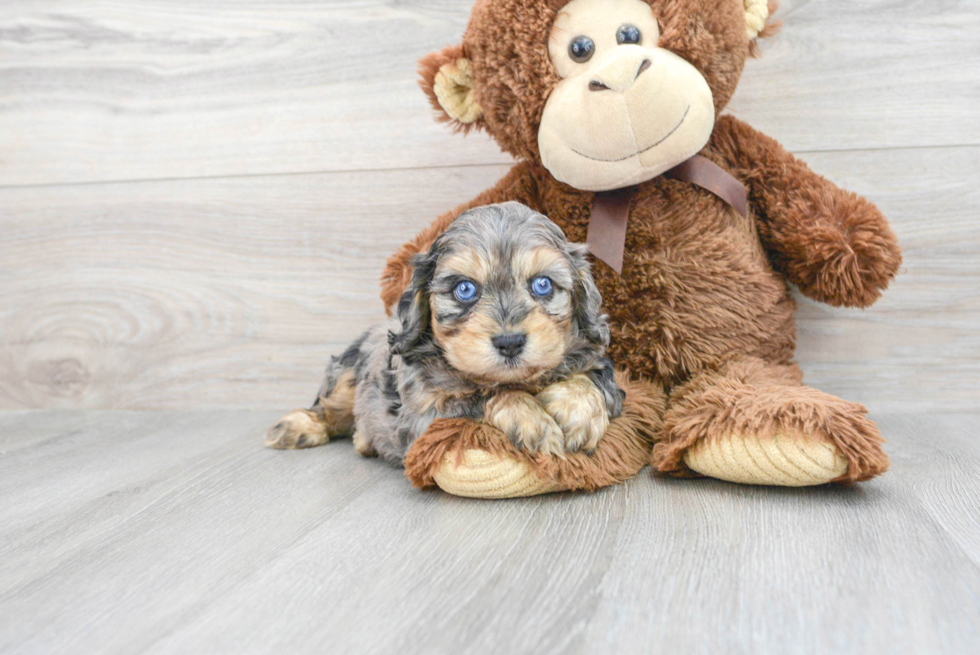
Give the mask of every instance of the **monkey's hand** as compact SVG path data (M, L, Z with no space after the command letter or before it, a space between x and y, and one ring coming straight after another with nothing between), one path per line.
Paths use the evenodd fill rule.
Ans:
M868 200L841 188L813 172L806 164L789 153L776 141L727 114L718 120L713 139L723 160L747 187L762 241L776 267L808 297L836 306L867 307L875 301L898 271L902 258L897 239L881 212Z
M805 296L836 306L867 307L877 299L897 272L902 260L898 243L881 212L871 203L855 194L836 188L820 194L814 193L807 204L800 202L764 227L763 233L778 233L782 248L781 266Z

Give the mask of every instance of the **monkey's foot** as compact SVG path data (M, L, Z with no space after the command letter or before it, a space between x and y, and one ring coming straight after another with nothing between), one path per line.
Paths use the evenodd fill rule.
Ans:
M612 421L593 453L565 453L562 457L520 449L501 431L488 424L467 419L440 419L433 422L427 431L414 442L405 459L406 476L419 488L438 486L448 493L461 496L485 498L522 497L567 490L591 491L628 480L636 475L649 460L653 440L660 434L665 401L663 391L651 383L629 381L624 375L616 379L627 395L622 414Z
M796 432L781 432L769 437L733 434L697 442L685 452L683 460L687 467L702 475L740 484L791 486L796 487L820 485L842 478L848 472L848 461L833 444L812 439Z
M802 385L802 374L795 365L773 365L757 359L749 358L728 363L718 371L705 371L672 391L670 407L664 418L664 437L654 447L652 463L659 471L678 476L704 475L738 483L790 486L806 486L837 482L867 481L888 469L888 458L881 448L883 440L876 425L868 418L864 407Z
M441 466L433 472L434 482L444 491L451 494L464 497L494 499L531 496L565 490L563 486L556 481L541 477L527 462L478 449L468 449L463 451L459 463L453 453L445 453Z

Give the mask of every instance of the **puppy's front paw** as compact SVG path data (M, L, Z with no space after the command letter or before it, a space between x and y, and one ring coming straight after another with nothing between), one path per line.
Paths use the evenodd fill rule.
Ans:
M312 447L322 445L329 440L326 423L313 412L306 410L294 410L286 415L267 431L264 446L277 449L295 449Z
M502 431L516 445L529 451L561 456L564 452L564 436L560 427L535 398L524 392L503 392L488 400L485 410L484 421Z
M581 449L591 452L595 449L609 425L609 417L602 391L585 375L577 374L564 381L552 385L537 394L536 398L546 411L560 427L564 435L565 449L570 452L575 452Z

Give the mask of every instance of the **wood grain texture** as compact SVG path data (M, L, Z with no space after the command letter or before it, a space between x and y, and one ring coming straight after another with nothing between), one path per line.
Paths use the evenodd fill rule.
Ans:
M442 211L478 194L506 171L506 166L6 189L0 191L0 213L4 236L0 243L0 407L180 408L185 407L287 408L307 404L316 392L324 363L382 315L377 281L386 256ZM905 269L882 300L870 310L838 310L803 300L798 355L813 385L881 411L952 411L980 407L980 227L976 221L980 195L974 176L980 172L980 147L810 154L806 157L817 170L879 203L892 222L905 250Z
M0 220L0 408L51 407L129 408L288 407L308 403L325 360L381 316L376 282L386 256L438 214L490 186L506 169L505 159L484 139L461 140L434 124L412 78L416 57L459 36L470 10L468 2L275 2L197 3L151 0L125 4L17 0L0 5L0 186ZM813 385L880 410L952 411L977 408L980 395L978 228L980 157L976 146L980 129L977 111L980 6L970 2L919 3L783 2L784 30L750 66L733 106L740 115L801 151L817 170L879 203L894 223L907 253L905 270L883 301L867 312L840 311L804 301L800 311L800 359ZM204 179L78 184L106 179L200 178ZM372 168L325 174L268 173Z
M977 414L957 414L980 406L980 38L980 4L971 0L782 0L783 31L748 68L731 109L803 156L818 171L877 202L890 218L905 249L905 269L883 300L868 311L837 310L803 300L798 355L812 385L868 405L883 429L894 468L882 478L851 488L791 490L656 478L646 470L628 484L596 493L487 503L413 491L399 470L358 457L344 442L303 453L262 450L261 435L281 410L310 402L326 359L382 315L377 282L386 255L437 215L491 185L509 162L484 135L461 139L435 123L413 77L417 58L460 38L472 0L239 0L235 2L6 0L0 4L0 410L0 438L0 653L381 652L406 653L980 653L980 438Z
M472 0L318 0L242 0L232 3L191 3L184 0L134 0L127 3L7 0L0 5L0 185L12 185L398 168L497 163L508 160L488 138L476 135L465 141L438 125L414 80L416 62L423 54L460 40ZM732 107L739 116L798 151L980 144L980 42L980 6L973 0L926 2L911 0L784 0L778 16L786 24L781 34L764 44L765 56L749 65Z
M528 653L975 653L980 647L980 451L976 415L878 415L894 465L884 477L853 487L778 489L654 477L648 469L627 484L592 494L566 494L510 501L478 501L413 490L398 469L357 457L348 441L297 453L263 450L260 435L275 413L210 410L190 412L0 412L0 652L109 653L269 652Z

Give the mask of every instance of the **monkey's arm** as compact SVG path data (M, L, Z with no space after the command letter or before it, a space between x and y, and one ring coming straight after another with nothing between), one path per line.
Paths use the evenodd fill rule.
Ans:
M412 273L411 256L428 249L432 242L463 212L474 207L514 200L521 202L536 210L540 210L536 197L536 185L533 178L528 171L528 165L522 162L517 164L500 180L492 187L471 200L440 216L411 241L401 246L388 260L381 278L381 296L389 315L409 283Z
M902 261L899 245L884 216L872 203L856 194L842 189L810 170L808 166L788 153L779 143L731 116L722 116L717 123L711 142L748 188L750 203L755 210L762 240L778 269L808 297L836 306L865 307L873 303L895 275Z

